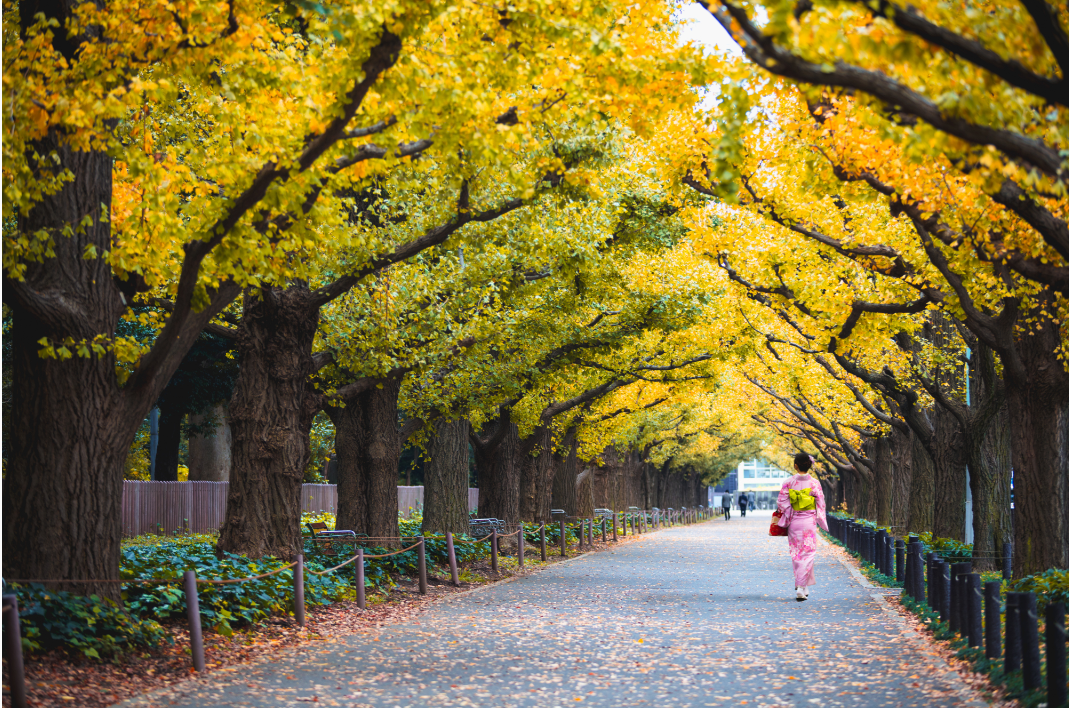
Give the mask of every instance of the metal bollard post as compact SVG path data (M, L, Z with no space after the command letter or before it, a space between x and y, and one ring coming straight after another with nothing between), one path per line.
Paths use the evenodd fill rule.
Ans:
M446 536L447 551L452 583L455 587L459 587L459 580L458 567L456 558L454 542L452 533L447 531Z
M588 543L592 548L594 544L594 539L595 533L594 528L595 524L593 518L589 518L587 521Z
M581 552L583 548L584 542L584 521L580 519L579 526L577 536L577 550Z
M559 523L560 533L560 547L561 557L566 557L566 548L565 521L562 519Z
M541 559L542 563L547 562L547 548L545 528L545 523L543 523L540 528L540 547Z
M2 596L4 633L3 654L8 663L11 702L12 708L26 708L27 704L21 638L21 633L18 604L18 600L15 594Z
M492 529L490 537L491 563L491 568L493 573L498 573L498 556L497 533L496 529Z
M425 536L418 537L419 545L417 550L419 582L419 590L420 594L427 595L427 584L426 547Z
M1020 593L1018 605L1021 629L1020 634L1021 642L1022 676L1024 686L1026 690L1033 690L1041 687L1041 673L1038 628L1038 615L1036 597L1034 593Z
M1021 627L1019 607L1020 592L1006 592L1005 625L1005 651L1004 666L1006 672L1017 671L1021 669Z
M938 610L941 621L949 623L951 583L950 578L950 564L944 561L940 560L937 571L938 596L937 599L939 606Z
M1012 544L1008 542L1004 542L1003 545L1002 574L1004 580L1008 580L1011 578L1012 570Z
M197 588L197 579L195 570L187 570L184 574L184 585L187 607L187 614L189 625L191 652L194 669L199 672L204 672L205 665Z
M299 553L296 557L296 565L294 568L293 583L294 589L294 609L296 621L300 627L306 626L304 591L304 570L303 555Z
M521 521L521 527L519 533L517 534L518 550L518 566L521 570L524 566L525 534L525 529L524 531Z
M1051 708L1062 708L1066 703L1066 648L1065 607L1064 603L1050 603L1045 610L1046 630L1045 640L1046 651L1047 705Z
M949 622L949 629L953 632L965 635L967 631L966 626L967 619L966 594L963 577L972 571L971 563L953 563L951 567L951 580Z
M895 575L896 581L901 582L904 580L904 567L905 547L903 539L895 539L894 543L895 561Z
M617 543L618 539L617 533L618 519L617 512L614 511L612 517L613 525L612 523L613 533L613 541Z
M356 562L356 579L357 601L358 607L362 610L366 608L365 595L364 549L360 547L357 551L358 558Z
M980 574L976 573L965 574L966 606L966 630L968 646L973 647L983 646L982 602L982 580Z
M986 658L991 659L1000 658L1002 653L1001 648L1000 594L1000 581L990 581L984 584L984 604L985 636L984 641Z

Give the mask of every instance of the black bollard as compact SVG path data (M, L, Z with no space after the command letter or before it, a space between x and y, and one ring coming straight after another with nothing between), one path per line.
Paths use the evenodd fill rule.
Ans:
M969 573L965 576L966 609L965 624L968 646L973 647L982 646L983 640L982 607L982 580L979 573Z
M27 704L21 638L21 630L19 618L18 600L15 594L3 595L3 658L8 662L8 667L11 701L12 708L26 708Z
M1018 609L1020 620L1020 627L1022 678L1025 689L1030 690L1038 689L1041 685L1041 672L1038 627L1038 615L1036 597L1034 593L1028 592L1019 594Z
M938 555L933 552L929 552L925 558L925 564L924 568L926 580L926 599L928 606L934 609L936 606L934 601L933 584L933 563L938 560Z
M490 538L491 564L491 569L494 574L498 573L498 554L497 531L495 529L491 531Z
M545 524L543 523L540 528L540 545L541 561L546 563L547 559L547 547L545 529Z
M446 531L446 540L448 560L450 570L452 586L459 587L458 567L457 564L452 532ZM543 544L543 557L544 555L544 543Z
M895 539L894 543L895 561L895 577L897 582L903 582L905 577L904 572L905 547L903 539Z
M563 519L559 522L560 538L560 552L562 557L566 557L566 547L565 522Z
M1000 609L1000 581L990 581L984 584L985 614L985 656L989 659L1001 658L1001 632Z
M951 600L951 564L941 560L938 567L937 579L939 587L939 594L938 598L940 618L942 621L949 624Z
M1006 592L1005 625L1005 651L1004 666L1006 672L1017 671L1021 670L1021 626L1019 608L1021 592Z
M1045 611L1046 628L1045 632L1046 654L1047 702L1048 708L1064 708L1067 699L1066 690L1066 650L1065 605L1061 603L1049 603Z
M963 577L972 571L971 563L953 563L951 567L951 583L949 615L950 615L949 627L951 631L964 635L967 633L966 624L967 611L966 606L966 596Z

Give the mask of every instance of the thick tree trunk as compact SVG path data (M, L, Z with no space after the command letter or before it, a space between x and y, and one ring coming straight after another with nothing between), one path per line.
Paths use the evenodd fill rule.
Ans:
M576 511L574 515L583 518L592 518L594 506L593 499L593 468L588 466L583 469L575 479Z
M1069 473L1069 399L1063 386L1033 381L1026 387L1007 380L1007 409L1011 431L1011 446L1014 475L1014 560L1013 575L1017 578L1055 568L1069 568L1069 504L1066 499ZM1063 366L1052 356L1043 363L1047 368Z
M521 454L521 518L526 521L537 522L549 522L552 505L553 471L552 428L548 425L538 426L531 436L520 441Z
M471 435L475 456L480 489L479 515L484 518L498 518L513 523L520 521L520 445L518 429L505 412L487 426L489 439L484 441L475 435ZM499 426L505 426L504 431Z
M898 537L907 530L909 522L910 498L910 493L912 482L912 433L894 428L891 433L890 442L892 453L893 497L892 506L892 531Z
M189 438L189 481L228 481L230 476L232 439L226 403L220 403L212 407L210 414L199 414L191 415L191 426L204 427L210 419L213 424L210 430L199 430Z
M555 472L553 476L553 485L552 508L563 509L568 516L576 516L578 507L578 500L576 494L577 462L577 445L574 435L574 431L569 431L565 437L564 446L565 453L561 455L554 455Z
M329 407L327 411L336 428L335 448L338 458L338 495L337 528L350 530L373 537L397 537L399 533L397 488L399 462L403 446L398 427L398 401L401 385L399 376L381 379L348 401L344 408Z
M104 255L112 249L109 221L111 198L113 158L102 152L73 152L59 133L54 132L32 147L39 156L58 155L58 166L45 159L44 169L68 169L75 177L55 194L45 196L29 214L18 218L17 231L28 236L43 230L51 235L54 254L41 263L27 263L24 283L5 283L4 298L9 307L14 327L5 337L12 343L12 409L6 425L11 426L3 489L3 575L9 579L105 579L118 577L123 462L137 428L150 406L134 421L116 381L114 355L57 359L38 356L44 337L58 347L68 338L78 341L113 335L124 305ZM61 584L58 588L119 599L118 584ZM92 245L101 257L85 258L85 249ZM86 217L92 222L84 229L77 226ZM66 42L64 31L57 32L57 42Z
M424 467L424 506L422 530L424 534L451 532L457 534L469 532L468 486L469 440L470 424L465 418L450 422L440 421L436 423L433 437L429 445L428 454L429 458Z
M911 483L909 495L910 509L909 513L908 532L918 534L932 531L933 525L935 482L935 473L934 464L924 445L920 441L918 435L914 434L910 436L911 442Z
M246 292L238 345L240 368L230 406L232 441L232 466L224 524L221 529L218 550L256 558L270 556L288 559L301 552L301 488L305 468L310 458L309 433L319 398L309 379L315 368L310 355L318 322L318 308L310 305L311 293L304 285L293 285L284 289L274 288Z
M159 434L157 446L155 469L155 481L178 481L178 471L180 448L181 429L184 415L174 414L162 409L159 421Z
M877 438L873 442L875 465L874 471L877 501L876 510L876 521L879 526L889 526L893 524L892 517L893 489L893 452L890 440L886 436Z
M936 457L933 461L935 473L933 524L933 535L939 538L948 538L963 542L965 538L966 466L965 436L958 420L951 412L937 405L932 412L935 433L933 443Z

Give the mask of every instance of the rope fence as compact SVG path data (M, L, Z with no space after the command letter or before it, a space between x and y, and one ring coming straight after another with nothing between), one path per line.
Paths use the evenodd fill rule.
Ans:
M511 533L500 533L495 529L483 538L457 541L449 531L443 535L353 538L348 542L359 547L354 555L336 566L319 571L305 568L303 555L297 555L296 560L266 573L242 578L198 578L195 570L186 570L181 578L99 579L74 580L64 579L5 579L6 583L29 584L168 584L183 583L186 600L192 662L196 672L204 672L205 664L197 585L223 585L260 580L293 568L293 597L295 617L299 626L305 626L304 574L323 576L354 563L357 606L366 610L364 560L386 558L417 550L420 594L427 594L426 540L445 540L452 583L456 588L460 586L455 546L489 542L492 572L498 573L499 540L516 536L518 566L523 569L527 534L537 534L542 563L547 561L547 523L542 523L532 531L521 524ZM23 708L27 705L21 647L21 636L17 595L3 595L4 656L9 663L11 705L15 708ZM612 540L616 542L621 520L624 537L630 522L632 533L640 533L666 525L687 524L719 516L719 510L699 508L695 509L615 512L611 514ZM594 543L594 528L600 520L590 516L566 527L565 519L559 521L561 556L567 556L566 528L578 531L579 546L582 550L584 532L589 546ZM417 542L402 549L382 554L366 554L362 546L372 542L401 543L413 539ZM606 523L611 519L603 514L600 519L602 541L607 541Z

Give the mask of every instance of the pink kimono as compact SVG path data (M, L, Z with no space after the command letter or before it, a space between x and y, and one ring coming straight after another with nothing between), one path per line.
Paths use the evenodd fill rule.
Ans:
M784 483L778 496L778 509L782 515L777 524L788 529L788 542L793 568L796 587L807 587L815 584L814 565L817 540L816 526L828 531L825 501L820 483L809 474L793 476ZM789 490L800 490L808 487L815 500L815 510L795 511L791 505Z

